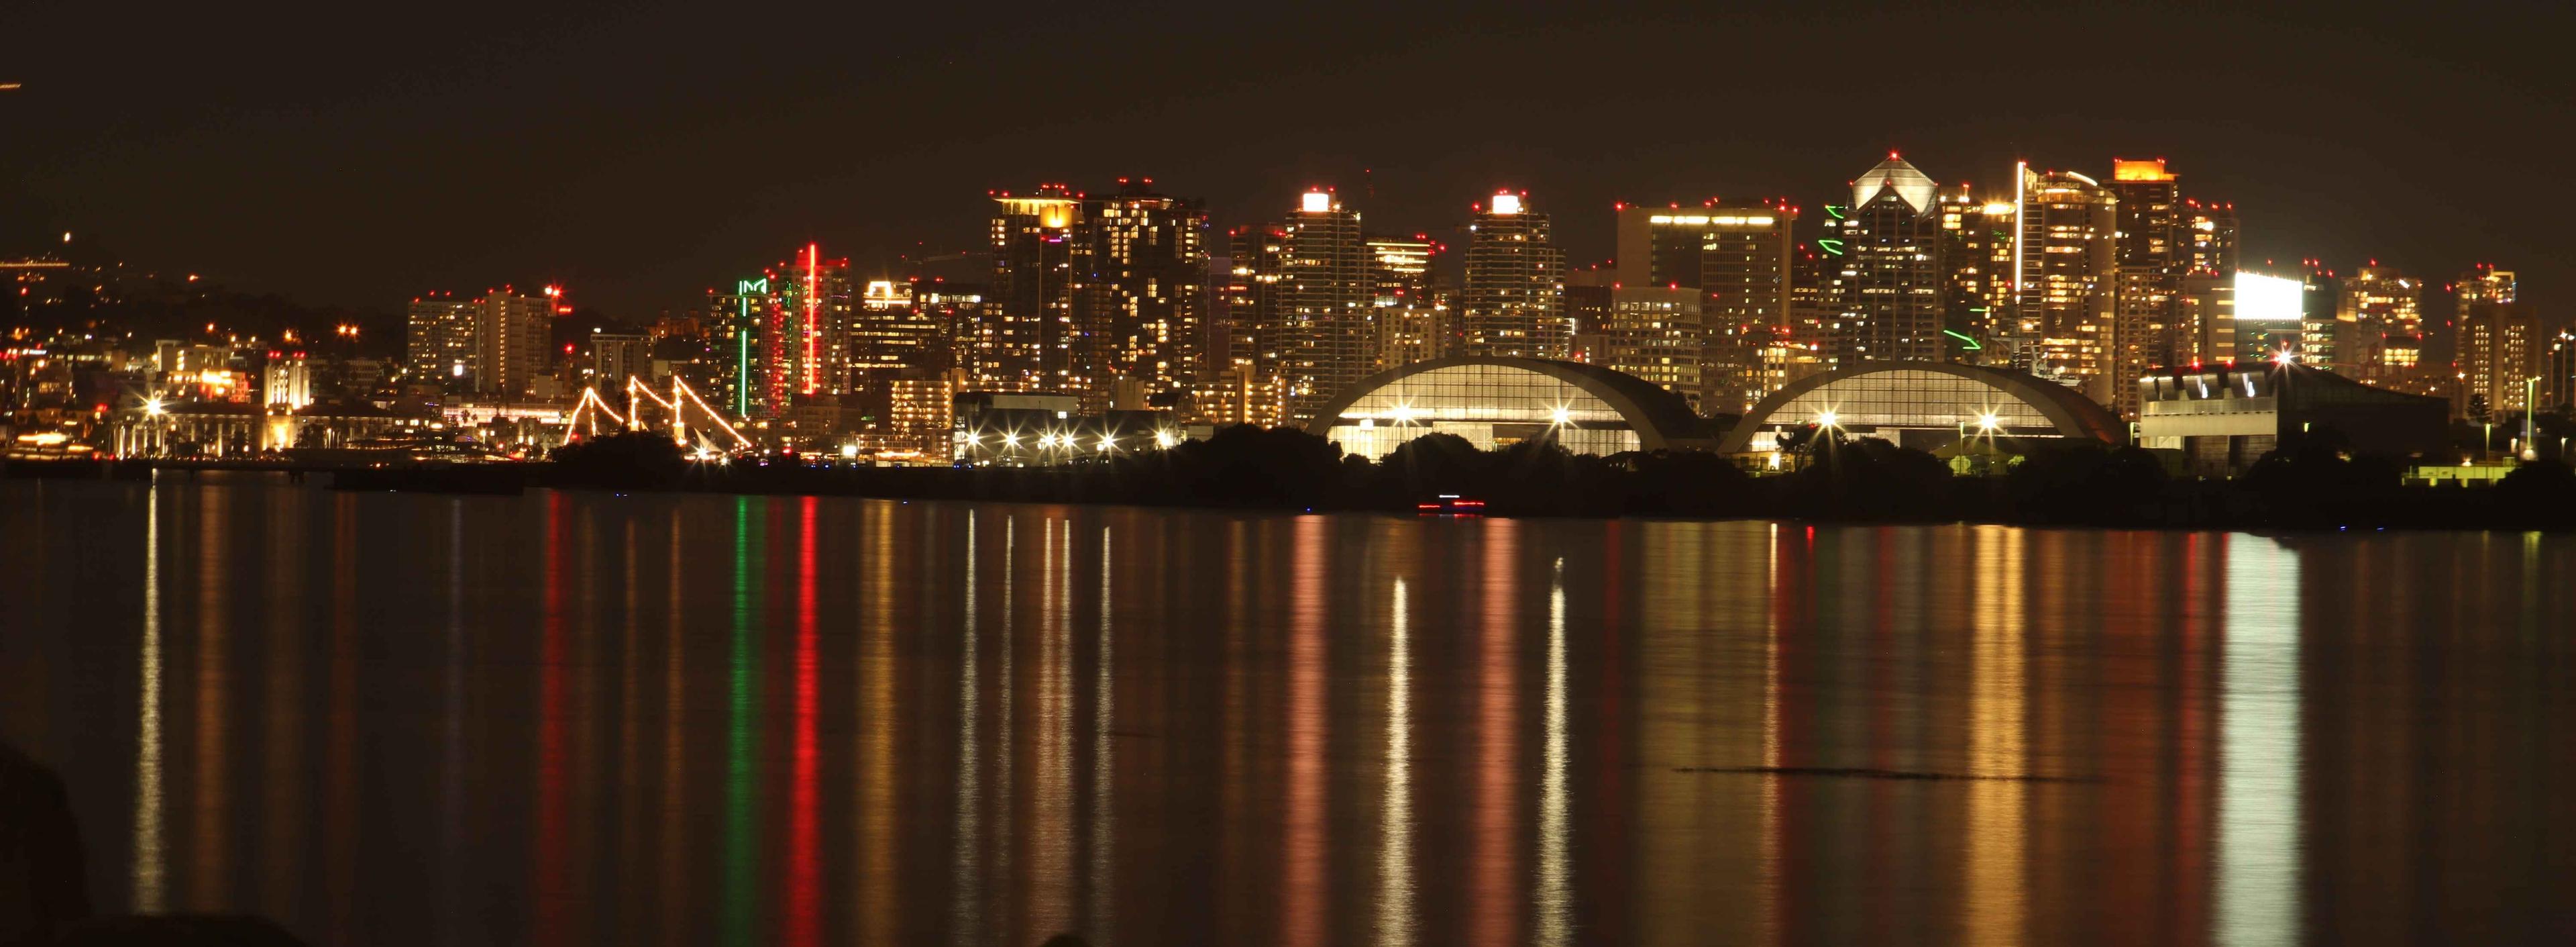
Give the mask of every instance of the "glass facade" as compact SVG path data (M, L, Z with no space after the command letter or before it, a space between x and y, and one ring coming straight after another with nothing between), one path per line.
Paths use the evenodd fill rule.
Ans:
M1349 453L1375 460L1413 438L1436 432L1457 435L1483 449L1549 436L1573 453L1608 454L1641 449L1639 434L1617 408L1576 383L1528 369L1504 365L1460 365L1432 369L1406 376L1360 395L1341 413L1325 436Z
M1985 418L1991 414L1993 432L2016 436L2063 436L2063 431L2036 406L2004 388L1983 380L1930 370L1896 369L1866 373L1827 382L1788 400L1764 418L1752 419L1762 426L1747 445L1750 450L1773 450L1776 428L1820 421L1830 412L1833 425L1849 433L1873 435L1903 442L1894 432L1907 429L1949 434L1963 427L1972 432L1985 430Z

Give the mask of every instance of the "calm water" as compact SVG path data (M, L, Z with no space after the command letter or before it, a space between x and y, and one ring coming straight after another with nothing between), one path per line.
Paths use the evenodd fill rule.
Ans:
M318 943L1034 944L1060 929L1101 944L2563 942L2576 935L2576 540L2513 534L2299 536L1615 521L1456 521L814 499L535 493L512 499L340 493L254 479L162 485L10 482L0 488L0 735L66 775L85 834L93 896L107 909L262 912Z

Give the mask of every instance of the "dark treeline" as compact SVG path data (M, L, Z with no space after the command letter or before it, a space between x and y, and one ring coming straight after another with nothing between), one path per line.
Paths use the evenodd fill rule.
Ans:
M1291 429L1235 427L1172 449L1047 468L946 468L822 466L791 462L697 463L659 435L622 435L562 448L535 482L573 488L852 495L890 498L1128 504L1283 510L1410 511L1442 493L1484 500L1490 514L1522 516L1645 516L1885 522L1981 521L2042 525L2277 528L2576 528L2576 472L2553 460L2525 464L2491 490L2403 485L2400 462L2350 454L2331 437L2314 437L2266 457L2232 482L2172 478L2148 450L2088 444L2036 445L2002 477L1954 476L1945 460L1881 440L1826 438L1804 445L1801 469L1779 476L1752 476L1713 454L1681 451L1582 457L1541 441L1484 451L1455 436L1434 434L1411 441L1378 462L1347 456L1321 437Z

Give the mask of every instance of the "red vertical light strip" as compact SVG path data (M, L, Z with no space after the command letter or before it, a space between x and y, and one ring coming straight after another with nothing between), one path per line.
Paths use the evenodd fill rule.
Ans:
M805 370L804 394L812 395L819 387L818 349L819 331L817 316L820 307L818 295L819 245L814 243L808 243L808 269L806 287L804 328L806 333L804 366Z
M784 943L800 947L821 943L817 813L818 806L817 691L816 524L817 499L808 495L802 502L797 584L798 592L794 693L794 723L791 794Z
M540 676L535 855L532 902L535 913L532 941L539 943L574 943L568 907L570 872L565 834L569 806L566 793L567 741L565 716L564 565L563 561L565 501L562 493L550 493L546 518L539 670Z

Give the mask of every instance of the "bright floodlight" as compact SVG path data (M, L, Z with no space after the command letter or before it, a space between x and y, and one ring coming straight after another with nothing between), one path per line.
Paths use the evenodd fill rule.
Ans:
M1998 424L1998 416L1993 413L1984 413L1979 416L1978 422L1980 429L1990 431L1996 428Z
M1522 210L1522 202L1519 195L1508 192L1498 192L1493 196L1491 206L1492 213L1499 215L1519 214Z
M1175 437L1172 432L1166 430L1162 431L1158 431L1156 435L1156 440L1159 447L1167 449L1173 447L1175 443Z
M2291 363L2295 357L2294 353L2290 350L2285 348L2276 352L2271 360L2276 364L2286 365Z
M1096 445L1098 450L1105 451L1109 451L1114 445L1114 438L1109 436L1103 436Z
M1016 433L1006 433L1003 438L1003 443L1007 446L1016 446L1019 440L1019 435Z
M1835 412L1830 410L1819 412L1817 422L1820 426L1827 427L1834 427L1837 422L1837 416Z
M1400 423L1410 423L1414 417L1414 413L1409 404L1398 403L1394 408L1392 414L1394 420Z
M1570 415L1568 409L1560 406L1552 410L1551 419L1553 424L1559 426L1570 424Z
M153 397L145 400L143 405L145 413L150 416L161 416L165 411L163 400L157 397Z
M1313 190L1305 193L1302 197L1301 208L1303 212L1312 213L1320 213L1329 212L1332 208L1332 199L1329 193L1318 190Z

